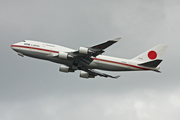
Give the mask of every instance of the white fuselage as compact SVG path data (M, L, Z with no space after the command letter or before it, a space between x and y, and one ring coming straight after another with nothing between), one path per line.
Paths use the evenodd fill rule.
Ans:
M30 40L26 40L23 42L21 42L11 45L12 49L19 53L21 55L23 55L31 57L40 59L47 60L68 66L72 66L74 60L62 59L52 56L55 56L59 54L59 52L72 52L77 51L66 47L61 46L47 43L39 42ZM126 71L145 70L154 70L156 69L151 69L140 66L137 65L140 64L138 61L131 60L118 58L102 55L98 55L96 58L92 57L94 60L90 63L88 67L92 69L98 69L112 71Z

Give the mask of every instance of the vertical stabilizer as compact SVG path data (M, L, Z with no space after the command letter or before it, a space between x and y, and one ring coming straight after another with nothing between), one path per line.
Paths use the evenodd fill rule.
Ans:
M167 45L160 44L156 46L143 53L132 59L132 60L139 61L141 63L152 61L159 59L161 59L162 54L163 54L167 47Z

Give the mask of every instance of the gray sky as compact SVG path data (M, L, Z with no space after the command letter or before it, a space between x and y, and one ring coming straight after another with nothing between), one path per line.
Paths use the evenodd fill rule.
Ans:
M60 120L58 119L66 120L117 120L121 119L126 120L180 120L180 94L179 65L180 57L178 52L180 43L179 41L180 23L180 0L145 0L90 0L86 1L82 0L68 0L64 1L60 0L53 0L49 1L45 0L15 0L0 0L0 46L1 55L0 60L0 120ZM58 71L60 65L49 62L26 57L22 58L18 56L10 47L10 45L25 39L30 39L57 44L77 49L81 46L91 46L117 37L123 37L119 42L106 50L105 55L110 55L123 58L132 58L152 47L160 43L169 45L163 56L164 60L161 66L161 74L150 72L104 72L114 75L122 75L118 80L97 77L94 79L85 79L79 78L79 71L67 74Z

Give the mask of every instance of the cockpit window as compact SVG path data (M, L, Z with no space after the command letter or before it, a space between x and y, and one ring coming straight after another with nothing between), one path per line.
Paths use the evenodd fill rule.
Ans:
M31 45L28 43L24 43L24 45Z

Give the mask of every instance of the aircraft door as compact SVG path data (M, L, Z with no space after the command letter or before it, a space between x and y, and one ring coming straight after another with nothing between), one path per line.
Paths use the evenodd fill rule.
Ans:
M52 49L49 45L45 44L43 44L43 46L45 50L47 55L51 55L52 53L52 51L51 53Z

